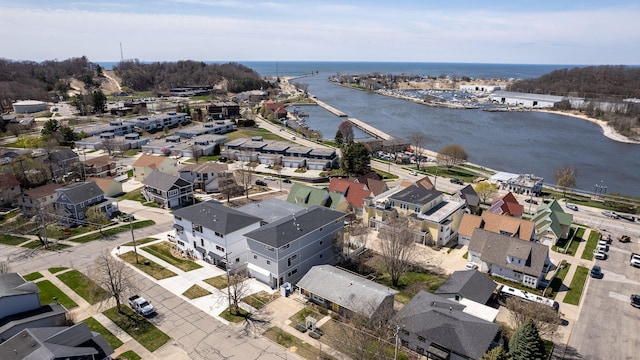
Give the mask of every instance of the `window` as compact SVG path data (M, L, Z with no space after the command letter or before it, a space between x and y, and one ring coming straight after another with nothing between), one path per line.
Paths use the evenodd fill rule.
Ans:
M283 246L282 245L281 250L285 250L289 248L290 246L290 244L287 244Z
M270 260L266 260L266 264L269 265L271 264Z
M253 255L253 258L256 259L258 258L257 255Z
M291 277L291 276L296 274L298 270L296 269L291 270L293 271L288 272L287 276L290 277Z
M204 247L204 239L201 238L200 241L201 239L201 246Z
M297 258L297 254L294 255L288 258L288 266L291 266L294 260L295 261Z
M225 249L222 247L218 245L216 245L216 250L220 251L221 252L225 252Z
M193 224L193 231L202 233L202 225L197 224Z
M168 196L175 196L179 194L179 190L176 189L168 191Z
M216 236L223 238L225 236L223 234L218 232L214 232Z
M323 244L323 240L320 240L319 243L319 245L322 245Z
M275 250L275 248L271 246L268 245L264 245L265 249L270 250L268 251L274 252Z
M183 241L177 240L178 245L183 246L185 246L185 243Z
M240 258L236 258L235 261L236 264L240 262Z

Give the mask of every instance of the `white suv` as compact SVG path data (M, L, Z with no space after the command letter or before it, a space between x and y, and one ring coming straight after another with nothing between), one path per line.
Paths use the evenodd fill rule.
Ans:
M594 258L600 260L605 260L607 256L607 255L605 252L597 250L594 250L593 253Z
M465 266L465 270L474 270L478 268L478 265L472 262L468 262Z

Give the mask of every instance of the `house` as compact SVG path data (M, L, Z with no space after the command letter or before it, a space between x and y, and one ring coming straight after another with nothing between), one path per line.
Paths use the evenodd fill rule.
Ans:
M539 243L521 240L512 236L500 234L478 228L473 233L469 246L468 260L479 265L479 270L489 274L507 279L535 289L539 286L543 286L547 284L546 276L552 265L549 255L549 247Z
M116 197L124 193L122 183L111 178L99 178L91 177L86 180L94 183L104 192L105 197Z
M143 154L133 163L134 176L134 180L141 182L151 173L155 170L172 175L177 175L178 171L178 164L177 160L170 157L149 155Z
M240 107L237 103L230 101L220 101L216 102L212 102L207 108L208 115L214 120L219 119L231 119L240 117Z
M0 344L0 351L3 355L4 360L36 359L49 360L65 359L72 360L97 359L108 360L114 351L101 334L89 330L86 323L81 322L71 326L38 327L27 328Z
M341 211L347 211L348 205L343 195L335 192L330 192L326 189L321 189L305 185L298 183L294 183L287 197L287 202L300 205L307 207L317 205Z
M471 214L479 214L481 209L480 206L480 198L472 186L469 184L464 187L455 193L455 196L459 197L465 200L467 208Z
M54 151L49 154L49 161L53 177L57 178L61 177L74 169L79 161L79 157L73 150L69 149L63 149Z
M311 301L316 303L345 317L351 317L356 314L362 315L371 320L389 320L394 313L394 296L399 292L365 278L357 274L328 265L318 265L312 267L296 284L300 293Z
M460 270L452 273L447 279L434 293L449 299L454 300L459 302L463 299L468 299L480 304L487 304L492 297L497 285L495 282L480 272L475 270Z
M386 223L387 219L402 216L409 219L409 225L421 243L443 246L456 237L464 209L465 204L463 200L445 195L441 192L413 184L404 188L400 187L395 188L376 197L366 198L363 210L363 222L369 226L378 229Z
M510 192L493 200L491 205L486 211L500 215L505 215L515 217L522 217L524 206L520 204L513 194Z
M271 98L263 103L263 106L276 114L276 118L279 119L286 118L288 112L287 111L283 103L274 102Z
M465 213L462 218L458 232L458 244L463 245L468 245L475 229L479 228L496 233L516 237L521 240L526 241L534 241L537 239L535 229L535 224L531 221L493 213L485 211L481 216Z
M347 179L331 178L329 186L329 192L333 192L342 194L348 203L351 210L355 213L362 214L363 204L366 197L374 196L373 192L368 187L366 183L353 182Z
M66 311L63 306L56 304L46 305L42 306L38 295L39 290L36 284L30 281L26 281L23 277L16 273L8 273L4 274L0 274L0 343L16 334L25 328L39 326L55 326L64 319ZM6 355L7 353L0 352Z
M207 162L202 164L189 164L185 165L178 170L179 177L193 184L195 190L200 190L207 193L224 191L231 188L239 186L238 185L232 172L228 170L228 165L215 162Z
M260 227L263 221L258 217L227 207L216 201L207 201L173 211L176 243L177 247L180 251L219 266L233 268L244 266L247 261L247 242L244 234Z
M17 179L13 173L5 173L0 175L0 206L1 206L13 203L20 197L21 191L20 183Z
M105 199L103 191L93 182L77 182L55 190L58 194L57 198L54 202L54 206L58 220L62 224L69 226L78 225L83 225L86 221L86 213L89 208L93 206L97 206L99 211L105 212L110 219L113 210L111 202Z
M544 178L536 176L532 174L517 174L505 172L498 172L490 177L488 181L493 184L497 185L499 189L506 190L517 194L532 195L537 195L541 194Z
M116 168L116 163L111 157L107 155L100 156L80 162L83 164L84 177L94 177L101 178L114 176Z
M146 200L155 202L159 204L164 208L170 208L187 205L193 203L193 187L192 183L179 177L164 173L155 169L141 182L144 186L142 193Z
M51 183L31 189L25 190L18 199L18 205L23 216L28 217L40 214L40 209L50 211L54 203L57 198L58 194L56 190L62 187L61 185L55 183Z
M285 217L264 225L259 228L244 234L248 251L248 269L253 277L269 285L273 288L277 288L286 283L296 284L314 265L334 264L338 261L339 249L338 240L342 239L344 224L344 213L320 206L313 206L299 211Z
M569 237L570 229L573 219L573 215L564 212L561 205L554 199L551 203L539 205L532 219L535 224L535 232L540 242L546 245L555 245L559 239L565 239Z
M489 350L498 345L500 338L500 326L464 312L465 306L457 302L421 290L394 316L393 321L398 327L398 336L403 346L431 359L479 359Z
M347 180L358 183L366 184L367 188L373 193L373 196L376 196L388 190L387 184L381 180L379 175L375 172L371 172L364 175L356 177L351 175Z

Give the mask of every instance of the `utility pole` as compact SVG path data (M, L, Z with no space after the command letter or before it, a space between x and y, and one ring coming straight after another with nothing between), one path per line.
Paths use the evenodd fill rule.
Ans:
M131 235L133 243L134 251L136 260L136 264L138 264L139 263L135 237L134 234L134 230L132 224L132 218L133 218L132 214L129 214L129 220Z
M44 240L44 244L46 249L49 249L48 239L47 234L46 227L46 223L44 213L44 207L42 206L40 206L40 212L42 224L42 228Z

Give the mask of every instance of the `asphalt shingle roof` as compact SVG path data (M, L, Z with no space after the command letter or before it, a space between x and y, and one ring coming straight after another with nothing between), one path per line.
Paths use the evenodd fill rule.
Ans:
M261 221L261 219L257 217L243 213L239 211L225 206L218 202L212 200L206 202L200 203L174 211L172 215L177 216L196 224L199 224L208 229L224 234L229 234Z
M457 353L476 359L480 358L488 349L500 328L498 325L463 312L465 306L458 303L421 290L403 308L399 310L394 319L403 329L413 334L424 337L427 348L432 342Z
M142 182L143 184L150 187L161 190L166 191L170 190L174 185L174 184L180 187L184 187L190 185L188 181L173 175L167 174L157 170L153 170Z
M7 296L23 295L24 294L38 293L39 291L38 287L32 282L28 282L22 278L19 274L15 273L8 273L4 274L0 274L0 298Z
M320 228L329 223L333 222L346 216L344 213L320 206L312 206L296 213L280 219L248 233L244 236L276 248L279 248Z
M439 287L435 292L435 294L456 294L481 304L486 304L491 297L496 288L497 284L486 276L475 270L463 270L461 271L457 271L451 274L444 284Z
M104 195L104 193L95 182L79 182L64 187L56 190L59 192L65 194L70 201L74 204L79 204L100 195Z
M419 205L423 205L428 203L436 198L442 194L442 192L435 190L431 190L421 186L412 185L404 189L389 197L392 200L404 202Z

